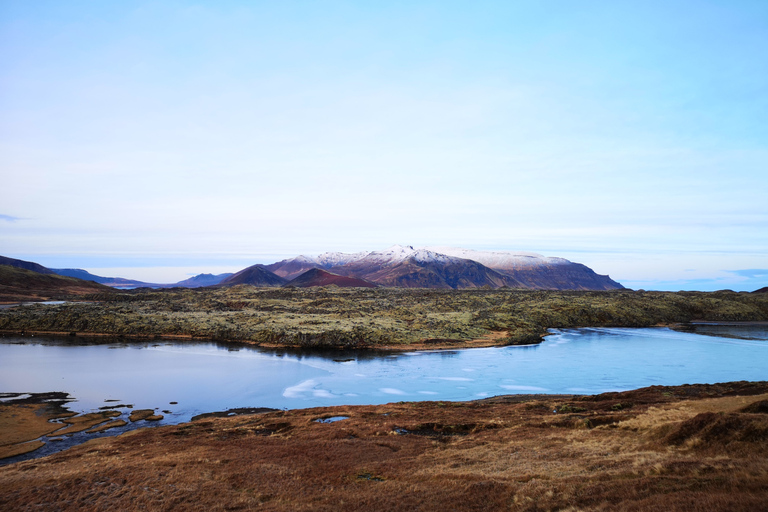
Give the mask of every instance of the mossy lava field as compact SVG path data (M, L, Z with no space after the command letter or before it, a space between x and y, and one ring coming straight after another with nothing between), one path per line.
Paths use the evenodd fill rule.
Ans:
M62 304L22 306L0 310L0 331L7 333L45 332L62 334L123 336L140 338L169 337L232 341L278 346L411 349L423 346L475 346L536 343L551 328L582 327L641 327L678 324L694 321L768 321L768 293L709 292L577 291L484 290L380 289L341 288L281 289L238 286L233 288L205 289L134 290L75 297L77 301Z

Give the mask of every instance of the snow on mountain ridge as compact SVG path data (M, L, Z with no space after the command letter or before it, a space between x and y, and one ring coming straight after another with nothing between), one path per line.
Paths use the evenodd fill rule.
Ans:
M348 253L336 252L326 252L312 259L314 262L319 264L324 267L329 268L336 266L343 265L362 259L371 253L369 252Z
M372 263L384 265L391 265L399 263L413 256L416 252L412 246L406 246L394 245L383 251L374 251L368 254L363 258L360 261L368 263Z
M439 263L444 264L451 263L455 263L457 259L466 259L464 258L459 258L430 250L421 248L413 252L412 256L418 263Z
M540 254L529 252L491 251L479 251L461 248L428 246L416 249L412 246L394 245L386 249L378 251L367 251L354 253L328 252L315 256L301 255L279 263L297 263L308 266L315 265L327 269L343 266L352 263L367 264L389 266L399 264L413 257L417 263L454 263L458 260L471 260L490 268L503 269L525 269L539 266L569 264L570 260L554 257L546 257Z
M472 260L490 268L512 269L517 268L527 268L544 265L558 265L572 263L564 258L552 257L546 257L537 253L525 252L493 251L479 251L468 249L445 247L426 247L425 249L459 258Z

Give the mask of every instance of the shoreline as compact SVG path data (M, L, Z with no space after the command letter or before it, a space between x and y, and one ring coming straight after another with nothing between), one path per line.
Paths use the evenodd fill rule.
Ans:
M541 340L535 343L516 344L512 342L504 343L499 341L506 338L508 331L495 331L476 339L464 340L450 340L442 339L438 341L427 339L419 343L403 344L385 344L381 345L365 344L350 346L311 346L295 344L262 343L248 340L226 340L212 339L208 336L200 336L188 334L157 334L153 335L139 334L116 334L73 331L13 330L0 329L0 337L13 336L25 337L48 336L68 338L93 338L102 339L106 338L125 339L139 342L154 341L200 341L240 345L271 349L292 349L353 350L363 350L395 352L443 350L452 350L466 348L479 348L532 345L541 343L547 334L541 335Z
M370 406L338 406L268 412L222 418L206 418L182 424L132 430L125 435L98 438L52 455L0 466L0 509L53 508L60 510L92 509L105 504L122 510L183 509L206 510L263 508L269 510L475 510L502 509L515 511L575 509L694 510L758 510L768 498L768 381L650 387L596 395L502 395L470 402L401 402Z
M419 342L407 344L362 344L347 346L287 344L256 342L251 340L231 339L213 339L209 336L186 334L118 334L102 332L29 330L0 329L0 337L12 336L27 337L43 336L103 339L107 338L122 339L140 342L155 341L199 341L251 346L256 348L298 350L302 349L341 350L364 350L390 352L431 351L497 347L534 345L542 343L547 336L552 335L548 330L555 329L624 328L666 328L683 332L691 326L700 325L723 326L752 326L761 327L768 326L768 321L719 321L693 320L689 322L660 323L649 326L626 326L587 325L572 327L548 327L546 333L540 334L538 341L518 343L508 337L509 331L493 331L481 337L466 340L440 339L425 339Z

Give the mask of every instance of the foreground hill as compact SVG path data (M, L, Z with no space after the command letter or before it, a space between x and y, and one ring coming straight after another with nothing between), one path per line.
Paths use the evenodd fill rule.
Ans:
M60 276L52 273L43 273L14 266L0 265L0 302L40 301L44 300L57 299L73 295L84 295L108 292L112 292L111 288L92 282L69 277Z
M344 287L353 287L374 288L379 286L366 280L351 277L343 276L331 273L320 269L314 268L309 270L289 282L284 286L303 287L333 286Z
M476 511L613 510L670 512L720 510L752 512L765 509L768 494L768 382L657 387L591 396L510 395L473 402L403 402L374 406L346 406L285 411L199 420L186 424L143 429L122 436L98 439L50 456L0 467L0 510L252 510L293 511L297 510ZM46 415L46 405L28 406L32 418ZM0 404L10 414L24 412L10 404ZM333 417L346 418L328 424L316 421Z
M574 263L562 258L551 258L531 253L488 252L442 247L416 249L412 247L395 245L387 250L349 254L341 253L324 253L317 257L300 256L268 265L264 268L288 280L314 268L330 271L337 274L361 278L383 286L421 288L461 288L500 287L561 290L606 290L623 289L622 285L606 276L597 274L585 265Z

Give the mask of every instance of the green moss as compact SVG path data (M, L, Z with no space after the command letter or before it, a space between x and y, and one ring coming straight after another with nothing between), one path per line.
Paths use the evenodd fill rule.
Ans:
M508 332L504 344L526 344L538 342L548 329L591 326L638 327L703 320L726 321L768 321L768 299L767 295L727 292L636 292L627 290L606 292L505 290L349 289L263 289L245 286L231 288L184 290L137 290L87 297L92 303L69 303L56 306L29 306L0 311L0 329L98 333L132 336L188 335L220 341L239 341L313 347L357 347L417 343L426 339L470 340L493 331Z

